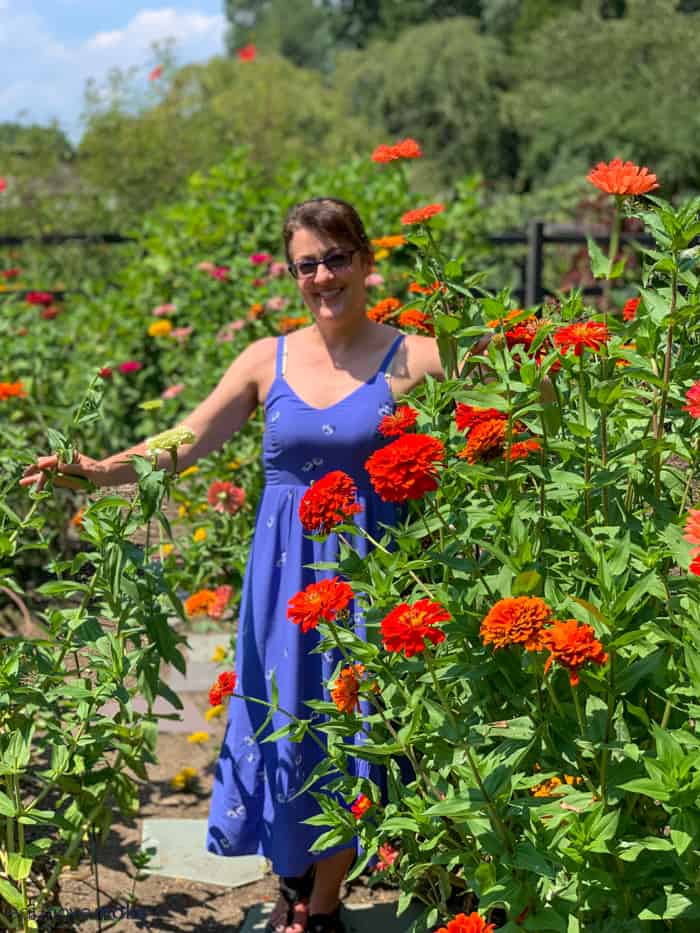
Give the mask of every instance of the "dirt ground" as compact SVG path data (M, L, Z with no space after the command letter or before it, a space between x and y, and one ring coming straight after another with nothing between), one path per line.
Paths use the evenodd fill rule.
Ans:
M149 780L141 785L141 808L138 819L129 822L117 821L107 841L98 854L99 899L101 926L97 919L98 893L94 875L88 860L75 871L67 870L61 876L60 897L61 911L68 922L53 926L46 917L39 926L42 931L93 933L116 929L121 933L149 930L189 933L209 931L233 931L240 926L248 909L262 902L276 900L276 878L271 873L254 883L235 888L152 875L136 885L134 906L130 908L127 896L132 887L133 868L126 853L139 847L143 818L204 818L207 814L216 758L224 730L223 717L207 723L203 718L202 728L209 732L210 738L205 745L192 745L185 734L160 734L157 748L159 763L148 768ZM395 900L398 893L386 887L370 889L363 878L344 891L345 903L363 903ZM196 792L173 791L169 781L185 765L199 770L200 778ZM202 712L208 708L207 694L190 694L191 698Z

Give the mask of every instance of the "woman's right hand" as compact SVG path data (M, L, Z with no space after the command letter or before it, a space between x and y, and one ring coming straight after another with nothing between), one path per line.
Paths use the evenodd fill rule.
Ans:
M29 486L33 484L36 492L42 490L50 475L53 479L54 485L67 488L79 490L84 488L86 480L102 486L105 482L103 465L99 462L75 451L72 463L67 463L60 461L57 455L40 457L26 468L19 482L20 486Z

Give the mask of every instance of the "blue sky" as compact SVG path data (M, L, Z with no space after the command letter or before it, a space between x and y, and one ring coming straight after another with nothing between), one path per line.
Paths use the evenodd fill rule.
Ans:
M153 43L173 38L178 64L205 60L223 52L223 38L226 27L222 0L97 0L0 0L0 121L14 120L45 123L55 118L74 140L79 138L84 86L89 77L103 84L110 69L136 67L142 70L145 88L149 69L156 64L151 47Z

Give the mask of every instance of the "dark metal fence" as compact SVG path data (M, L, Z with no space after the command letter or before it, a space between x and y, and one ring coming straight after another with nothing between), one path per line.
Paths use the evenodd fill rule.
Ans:
M552 224L538 219L530 222L526 230L489 235L486 239L494 247L527 246L526 258L515 262L519 272L519 284L514 293L526 306L540 304L548 294L552 294L554 290L547 288L543 280L545 253L546 247L551 244L584 245L589 234L600 246L609 245L609 233L602 228L587 228L558 224ZM36 237L28 237L0 235L0 247L16 247L28 244L35 246L54 246L72 243L83 245L104 244L121 244L134 242L134 238L115 233L85 234L81 233L67 234L54 233ZM653 245L653 239L649 235L640 233L623 233L620 237L620 243L635 243L646 246ZM600 294L601 286L592 285L582 289L587 294Z

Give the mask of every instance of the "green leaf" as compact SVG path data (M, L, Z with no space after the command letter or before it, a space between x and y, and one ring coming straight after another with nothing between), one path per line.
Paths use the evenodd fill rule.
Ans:
M700 898L691 898L681 893L673 893L669 891L649 904L639 915L639 920L672 919L678 918L695 919L700 919Z
M620 788L628 792L641 794L650 798L665 801L669 800L671 796L671 791L662 784L649 778L639 778L619 784Z
M610 265L609 259L605 255L595 241L591 236L587 236L588 251L591 265L591 270L594 278L607 278Z
M146 411L156 410L161 408L164 404L164 400L160 398L148 400L139 403L138 407Z
M33 859L24 857L19 852L13 852L8 854L7 859L7 871L10 877L16 881L21 881L27 878L31 870Z
M1 791L0 793L0 815L11 817L14 817L17 813L15 805L9 797Z
M21 892L14 887L10 882L0 877L0 896L13 907L18 910L22 910L24 908L24 904Z
M514 597L533 594L542 592L543 578L537 571L533 570L520 572L515 578L511 586L511 595Z

